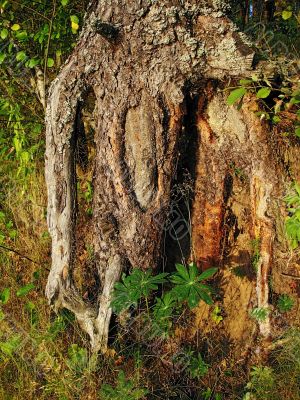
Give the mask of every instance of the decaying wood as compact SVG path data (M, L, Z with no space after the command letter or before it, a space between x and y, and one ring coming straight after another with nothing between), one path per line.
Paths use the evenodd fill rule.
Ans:
M116 0L98 2L90 11L77 46L51 87L46 116L47 129L46 144L46 179L48 191L48 223L52 241L52 266L46 290L47 297L56 308L65 307L73 311L83 329L89 334L94 352L106 349L111 312L110 299L113 287L125 265L146 268L156 266L159 258L163 224L167 218L171 189L179 154L178 142L182 132L187 96L205 88L207 80L243 75L251 69L253 52L246 40L223 14L227 4L223 1L159 1ZM76 168L75 164L76 122L78 107L88 91L93 91L96 99L95 134L96 155L93 182L93 230L95 254L101 285L97 303L90 305L81 298L74 284L73 269L76 256ZM220 156L221 148L200 114L199 116L202 145L204 157L198 166L199 179L196 184L203 195L198 204L214 217L201 223L207 235L208 249L198 257L218 259L220 248L219 239L223 212L225 165L214 156ZM257 183L253 182L253 201L257 198L258 203L253 212L256 229L268 230L268 224L263 215L265 203L257 192ZM210 108L216 107L216 113L221 112L217 96ZM267 254L261 268L262 274L267 273ZM212 182L206 182L205 173L212 177ZM239 137L231 137L234 143L239 142ZM261 168L256 177L261 178Z
M270 205L277 193L278 183L278 171L275 158L271 155L270 137L269 130L255 115L254 110L251 110L251 101L246 102L241 111L226 105L226 96L221 92L212 96L205 105L201 101L198 110L198 127L199 137L198 158L195 183L195 196L192 223L193 227L192 238L193 255L198 265L205 268L223 264L240 267L244 262L244 253L231 259L229 254L224 254L222 250L226 237L229 233L226 227L225 215L229 210L236 222L230 229L237 229L233 235L231 246L235 245L241 235L247 234L248 242L257 241L258 258L256 267L256 284L257 300L252 307L269 309L269 281L272 258L275 227L270 212ZM238 197L233 184L233 165L246 177L244 184L250 200L243 207L244 211L237 214L230 207L229 201L232 196ZM270 337L271 333L270 321L268 316L264 321L259 321L259 328L261 336L266 339ZM249 217L245 223L239 221L247 211ZM249 264L251 255L249 254Z

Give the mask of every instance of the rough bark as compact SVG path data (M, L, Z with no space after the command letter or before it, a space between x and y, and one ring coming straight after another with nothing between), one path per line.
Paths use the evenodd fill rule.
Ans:
M158 265L162 239L162 228L167 218L172 186L180 150L177 144L184 133L183 122L187 112L187 98L198 92L205 105L204 90L210 80L245 75L252 67L253 51L246 40L223 13L227 6L223 1L201 2L116 0L109 2L100 1L90 8L78 45L51 86L46 115L47 131L46 142L46 179L48 191L48 223L52 241L52 266L46 290L47 297L56 308L65 307L74 312L82 328L89 334L93 351L106 350L111 313L110 300L113 287L125 266L154 267ZM249 132L223 132L221 127L216 126L214 131L226 136L219 144L203 116L204 106L200 105L197 110L189 111L198 115L201 140L197 170L195 211L199 206L199 226L195 227L194 245L197 259L205 265L212 259L218 259L221 251L221 225L224 218L226 170L222 155L231 146L238 146L245 154L245 163L251 162L251 154L257 150L259 137ZM89 92L93 92L96 100L94 109L96 150L93 179L93 238L98 272L100 280L100 291L96 303L90 304L81 297L74 282L73 272L78 252L76 248L76 181L75 149L78 138L78 117L81 105ZM268 220L264 215L271 186L263 184L265 158L259 157L259 162L251 167L251 195L253 231L264 236L264 248L269 248L262 260L260 272L264 278L267 273L271 234ZM211 100L210 111L221 114L227 122L219 96ZM209 241L201 249L204 236ZM267 293L258 300L263 305ZM239 157L236 151L234 160ZM267 326L261 329L267 332Z

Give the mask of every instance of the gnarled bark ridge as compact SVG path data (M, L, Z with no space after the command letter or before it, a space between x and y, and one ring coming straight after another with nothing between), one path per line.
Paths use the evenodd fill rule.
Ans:
M113 1L99 1L91 8L77 46L51 86L46 115L46 180L48 191L48 223L52 241L52 265L46 290L47 297L57 308L64 307L74 312L82 328L89 334L94 351L106 350L111 312L110 299L114 284L119 278L124 265L146 267L155 267L159 258L163 224L167 217L171 190L179 152L178 143L183 131L183 119L186 113L186 99L190 91L200 92L208 80L243 75L251 69L253 53L246 40L223 13L227 5L222 1L176 1L117 0ZM76 254L76 181L75 152L78 108L87 92L93 90L96 100L96 125L95 134L96 154L93 181L93 227L94 245L101 288L97 302L91 306L80 297L74 283L73 271ZM253 181L253 192L257 188Z

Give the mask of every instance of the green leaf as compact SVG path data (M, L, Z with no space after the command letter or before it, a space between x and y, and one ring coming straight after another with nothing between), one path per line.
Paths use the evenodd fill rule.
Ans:
M39 64L40 62L40 60L36 58L32 58L28 60L27 67L29 68L33 68Z
M17 31L21 28L19 24L14 24L13 26L12 24L11 30L13 31Z
M298 137L300 137L300 127L297 127L295 130L295 135Z
M62 7L63 5L64 7L68 5L69 1L70 0L61 0Z
M294 305L294 301L290 296L286 294L281 294L278 299L277 306L280 312L283 313L290 311L293 307Z
M249 79L242 79L239 81L240 85L245 86L246 86L253 83L253 80Z
M209 293L204 290L201 290L199 293L199 294L201 298L206 304L211 305L213 304L213 301Z
M1 293L0 296L0 300L3 305L8 303L7 302L9 301L10 295L10 290L9 288L5 288Z
M21 61L25 60L27 56L26 57L26 53L23 51L21 51L17 53L16 58L17 61Z
M0 53L0 65L3 63L7 55L6 53Z
M247 89L243 87L241 87L236 89L231 92L227 99L227 103L230 107L231 106L237 102L240 99L247 93Z
M272 119L273 123L277 124L277 123L281 122L281 118L279 116L275 115L275 117L274 115Z
M7 38L8 34L8 30L4 28L3 30L2 28L0 35L1 39L5 40Z
M178 272L178 275L187 280L189 279L189 274L187 269L184 265L180 264L176 264L175 266ZM173 276L176 277L176 275Z
M176 265L177 272L171 276L171 281L175 286L172 288L171 292L174 298L178 299L180 301L187 301L190 308L194 308L202 298L207 304L212 304L212 299L210 295L211 288L210 287L199 282L212 276L217 270L216 268L212 268L200 274L196 265L194 264L190 264L187 269L186 267L180 264Z
M262 99L266 98L270 95L271 91L271 89L267 87L264 87L262 88L257 92L256 97Z
M79 18L75 15L71 15L70 18L71 22L76 23L74 24L79 24Z
M218 268L212 268L205 270L198 278L198 280L204 280L209 278L213 276L218 270Z
M48 58L47 61L47 67L49 68L53 67L55 63L53 58Z
M31 290L35 289L35 285L33 283L29 283L31 284L28 284L20 288L17 292L18 293L16 293L18 297L22 297L27 295Z
M132 306L136 306L138 301L143 297L148 297L152 291L158 289L158 285L164 283L165 279L168 274L164 273L154 276L151 275L151 270L143 271L139 269L135 268L129 276L122 274L122 282L115 283L115 288L111 305L114 311L117 313Z
M292 11L286 10L285 9L282 13L282 16L283 20L287 20L291 18L293 14Z
M23 31L16 32L16 38L20 41L24 41L28 39L28 37L27 32L23 30Z
M17 334L12 336L5 342L0 342L0 349L5 355L12 356L18 349L21 343L21 339L20 335Z

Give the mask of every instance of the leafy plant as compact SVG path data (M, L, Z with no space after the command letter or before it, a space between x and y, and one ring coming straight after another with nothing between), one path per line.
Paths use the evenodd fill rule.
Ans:
M241 79L238 86L231 91L227 98L227 104L230 106L237 104L239 109L242 105L243 99L246 94L250 94L255 95L256 99L262 103L261 111L256 112L256 115L262 119L270 120L274 124L280 123L286 112L290 113L293 117L292 120L294 120L293 127L293 134L298 137L300 137L300 111L299 107L300 103L300 89L298 79L293 80L289 79L280 87L275 83L272 83L266 76L253 74L252 76L246 79ZM271 94L276 95L276 98L270 100Z
M2 244L7 240L14 240L17 236L17 230L15 229L13 221L7 216L4 212L0 211L0 244Z
M255 399L260 400L265 400L272 399L275 382L274 373L272 368L263 366L255 366L250 373L250 381L246 387L249 391L244 398L244 399L250 398L252 398L248 395L253 394Z
M111 305L113 309L116 313L120 313L123 310L128 308L132 306L137 306L138 301L143 297L148 298L151 292L158 289L158 285L166 282L167 273L162 273L152 277L151 270L143 271L139 269L133 269L132 273L127 276L124 273L122 276L122 282L115 283L115 289Z
M294 301L290 296L286 294L281 294L283 295L280 295L277 302L277 306L280 312L283 313L290 311L293 307L294 305Z
M212 312L211 315L212 320L218 325L223 319L223 316L221 315L222 311L220 307L218 306L216 306Z
M7 356L12 357L14 353L16 353L20 347L21 343L21 338L19 334L14 334L8 339L4 341L0 341L0 352L3 352L2 353L2 357L3 357Z
M73 322L75 318L73 314L67 310L64 309L58 314L54 320L50 325L47 331L46 338L52 340L53 340L62 332Z
M115 388L108 384L103 384L100 391L100 400L138 400L143 399L148 392L145 388L138 388L135 383L131 380L126 380L125 373L121 370L118 375L118 380L117 385Z
M86 349L81 347L76 344L73 344L69 347L68 352L68 358L66 362L66 363L70 369L74 371L76 373L81 373L88 365L88 354Z
M266 320L269 314L269 310L268 308L258 307L252 310L250 314L252 318L256 319L257 321L262 322Z
M169 332L172 325L172 318L178 311L178 305L176 309L177 300L173 297L171 292L166 292L162 298L156 297L156 301L154 305L153 310L152 316L153 316L151 332L153 336L157 336L164 337L169 336Z
M296 182L295 182L289 194L284 198L288 211L290 215L286 218L285 227L288 238L289 238L292 249L296 249L298 247L300 240L300 185Z
M213 390L211 388L207 388L202 394L203 398L203 400L222 400L222 395L219 393L215 393L217 394L213 395Z
M175 285L172 289L172 295L178 298L179 301L187 301L190 308L196 307L201 299L208 304L212 304L213 302L210 294L211 292L211 287L202 283L202 281L210 278L217 272L217 268L211 268L201 273L199 271L195 264L190 264L187 269L183 264L176 264L177 272L172 275L170 281Z
M18 289L17 293L16 293L18 297L23 297L27 295L31 290L35 289L35 285L33 283L29 283Z
M199 352L197 356L192 356L190 362L188 369L189 372L192 378L200 378L206 375L209 369L209 364L205 363L200 353Z

